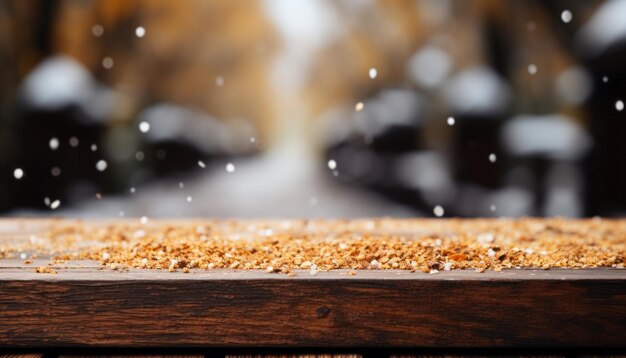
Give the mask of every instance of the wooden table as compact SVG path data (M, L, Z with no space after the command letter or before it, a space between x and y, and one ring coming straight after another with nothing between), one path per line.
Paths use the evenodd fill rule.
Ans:
M584 347L624 348L626 344L626 269L548 270L507 270L499 272L451 271L430 274L418 272L383 270L363 270L353 276L342 270L311 274L307 271L296 271L296 276L255 271L216 270L169 273L165 270L110 270L93 261L71 261L55 268L57 274L34 273L34 268L49 263L44 257L26 266L21 259L0 259L0 348L106 347L129 348L186 347L197 348L277 347L281 348L316 347L349 349L363 347L394 348L481 348L486 347L513 348Z

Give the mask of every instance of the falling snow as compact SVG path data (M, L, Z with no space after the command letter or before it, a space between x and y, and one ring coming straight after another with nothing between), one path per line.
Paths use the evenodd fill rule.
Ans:
M50 149L54 151L55 150L59 148L60 143L58 139L59 138L54 137L50 139L49 144Z
M496 155L495 153L491 153L490 155L489 153L489 160L491 163L495 163L497 159Z
M149 220L147 216L143 216L140 218L140 222L143 224L147 224Z
M235 165L232 163L227 163L225 167L226 171L229 173L230 173L234 172L236 168L235 169Z
M615 107L617 111L622 111L624 108L624 102L622 100L618 100L617 102L616 100Z
M572 20L573 16L571 12L572 11L567 10L563 10L561 14L561 19L564 23L568 23Z
M138 151L137 153L136 151L135 157L137 161L143 161L143 160L145 157L144 153L142 151Z
M24 171L20 168L16 168L13 173L14 177L19 180L20 179L23 177L24 173Z
M537 66L534 64L529 64L528 67L528 73L532 75L536 74L538 69L537 70Z
M447 120L447 124L450 126L454 126L455 124L455 118L451 117L448 117Z
M358 102L355 106L355 111L359 112L363 110L364 108L364 106L363 102Z
M144 37L146 32L144 27L143 27L140 26L135 29L135 34L138 38L142 38Z
M97 24L93 26L91 30L92 33L95 37L99 37L103 35L104 31L104 29L102 25Z
M131 194L134 194L136 191L135 187L131 187L129 190Z
M60 205L61 204L60 200L56 200L54 201L50 204L50 208L53 210L57 209Z
M608 83L609 79L607 76L603 76L602 80L604 83Z
M206 169L206 164L202 161L198 161L198 166L204 169L205 167Z
M57 177L61 175L61 169L58 167L53 167L51 170L51 175L55 177Z
M144 121L143 121L139 123L139 130L143 133L147 133L150 129L150 124L148 122Z
M334 170L337 168L337 162L335 160L331 159L332 160L329 160L327 164L329 169Z
M216 76L215 83L218 87L222 87L224 84L224 78L222 76L218 76L217 78Z
M434 207L433 211L434 215L438 217L442 217L444 214L444 208L441 206L438 205Z
M184 188L184 183L183 182L179 182L179 188L182 188L180 189Z
M92 144L90 148L92 152L98 151L97 150L97 146L96 144Z
M192 200L193 200L191 196L187 196L186 199L187 202L192 202Z
M492 204L491 206L490 204L490 211L494 212L495 210L496 212L496 206Z
M73 147L77 147L79 145L79 141L77 137L71 137L69 141L70 146Z
M99 160L96 164L96 169L101 172L105 170L107 170L106 169L108 165L106 161L104 160Z
M377 77L378 73L377 69L375 68L370 68L369 71L369 75L370 79L375 79Z
M109 69L113 68L114 64L114 60L110 57L106 57L102 60L102 64L103 68L108 69Z

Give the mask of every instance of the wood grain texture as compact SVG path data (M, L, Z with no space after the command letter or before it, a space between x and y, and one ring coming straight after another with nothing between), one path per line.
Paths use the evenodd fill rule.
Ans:
M77 265L59 269L57 274L37 274L31 269L6 264L0 271L0 347L239 347L262 346L285 347L618 347L626 345L626 270L597 269L593 270L516 270L480 273L464 271L441 272L435 275L402 271L360 271L354 277L343 271L321 272L314 276L302 271L293 277L256 271L213 270L193 272L189 274L149 270L111 271Z

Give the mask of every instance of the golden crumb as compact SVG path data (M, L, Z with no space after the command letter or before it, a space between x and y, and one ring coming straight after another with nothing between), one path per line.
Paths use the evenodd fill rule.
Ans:
M95 260L112 269L123 268L161 269L188 272L192 269L217 269L262 270L273 273L291 274L292 270L308 270L313 275L321 271L345 269L356 274L356 270L381 270L392 269L433 273L458 269L471 269L479 272L517 268L584 268L603 267L624 268L626 247L626 220L595 219L583 220L526 218L522 219L438 219L280 220L218 220L170 222L153 220L146 224L133 221L121 221L110 224L58 220L47 232L40 234L30 249L40 254L56 253L56 260ZM26 249L23 245L19 247L0 247L0 252L4 255Z
M36 274L37 273L44 273L53 274L57 274L56 269L55 271L52 267L46 266L42 266L35 269Z

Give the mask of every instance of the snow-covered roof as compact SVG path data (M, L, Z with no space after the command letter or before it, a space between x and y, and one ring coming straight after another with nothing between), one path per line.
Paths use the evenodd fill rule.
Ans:
M505 149L511 154L520 156L541 155L557 159L578 159L587 152L592 143L592 139L582 128L567 117L556 114L550 115L520 115L507 121L501 132L501 140Z
M578 41L583 48L585 53L593 55L599 54L613 44L626 39L626 0L610 0L600 5L596 11L580 31L578 35Z
M80 106L89 116L90 120L97 122L104 120L113 106L115 95L112 90L98 83L84 66L72 58L64 55L57 55L46 59L41 62L26 76L21 85L20 92L23 101L28 107L40 110L53 111L72 105Z
M442 84L447 78L452 67L452 60L448 53L438 47L432 46L427 46L417 51L409 60L407 69L409 77L418 85L427 89L435 88Z
M444 93L449 106L454 111L458 113L473 114L496 114L504 112L507 108L509 104L511 95L508 84L496 73L488 67L480 66L461 71L453 76L444 86Z
M242 121L232 121L228 124L222 123L205 113L169 103L162 103L144 109L137 117L137 125L142 122L150 123L149 130L143 134L147 140L152 141L175 140L187 142L206 152L213 152L220 151L232 153L242 151L244 147L250 147L249 139L255 135L251 126Z
M36 108L53 110L61 108L70 104L76 104L82 102L87 94L94 90L95 83L91 75L82 65L72 58L65 56L55 56L44 60L26 76L22 84L23 95L28 104Z

